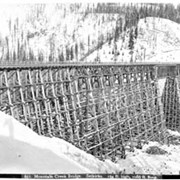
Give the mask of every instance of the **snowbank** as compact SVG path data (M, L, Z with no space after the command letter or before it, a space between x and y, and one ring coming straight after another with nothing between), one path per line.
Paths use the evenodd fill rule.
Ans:
M79 164L68 158L63 155L57 155L47 148L39 148L28 143L25 143L17 140L9 139L11 138L1 136L0 139L1 143L0 144L0 153L1 151L0 160L0 173L54 173L85 173L90 172L90 171L79 165Z
M116 164L110 161L111 160L100 161L93 156L75 147L71 144L61 139L55 138L51 138L40 136L27 127L17 121L12 117L1 112L0 113L0 173L42 173L46 174L51 173L118 173L121 171L125 173L129 173L156 174L178 174L180 169L180 159L179 155L180 149L180 145L171 145L169 146L160 144L156 142L149 142L149 144L143 146L143 150L135 149L135 152L127 152L127 159L119 159ZM151 146L157 146L162 149L163 149L169 153L162 155L151 155L146 153L146 149ZM173 135L180 136L180 134L173 131L168 132Z
M124 169L124 172L128 173L132 173L134 172L138 174L138 173L145 174L179 174L180 168L180 158L179 156L180 146L174 145L170 145L169 147L166 145L162 145L156 142L149 142L149 144L148 145L144 145L142 150L136 149L135 148L135 152L131 153L128 153L127 158L124 160L120 160L118 161L119 167ZM152 146L156 146L168 152L167 154L161 155L154 155L148 154L145 152L147 148Z
M75 147L69 143L61 139L55 138L50 138L38 135L30 129L17 121L12 117L0 111L0 153L0 173L87 173L114 172L119 170L119 166L107 160L106 162L99 161L98 159L91 155Z
M169 129L168 131L170 135L178 137L180 136L180 133L177 131L173 131Z
M0 158L0 172L3 173L86 173L91 171L85 168L66 156L61 153L58 153L58 149L60 149L60 146L55 149L50 145L53 143L49 143L49 139L44 137L39 136L27 127L17 121L10 116L0 112L0 149L1 153Z

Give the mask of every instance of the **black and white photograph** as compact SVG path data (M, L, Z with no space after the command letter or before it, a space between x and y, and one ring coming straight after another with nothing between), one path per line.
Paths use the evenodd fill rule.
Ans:
M165 2L119 1L112 2L90 1L52 2L0 3L0 178L43 178L47 179L104 178L138 178L142 179L157 178L180 178L180 3L173 1Z

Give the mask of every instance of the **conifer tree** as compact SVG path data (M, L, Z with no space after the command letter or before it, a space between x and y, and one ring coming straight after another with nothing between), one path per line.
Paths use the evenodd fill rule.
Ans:
M16 61L16 54L14 50L13 53L13 61Z
M90 48L90 35L88 35L88 52Z
M118 40L119 35L118 31L118 27L116 26L115 32L115 36L114 41L117 42Z
M138 27L137 26L135 27L134 38L137 39L138 35Z
M69 61L69 50L67 46L66 47L66 61Z
M74 58L74 55L73 52L74 54L73 50L73 46L71 46L71 60L75 59Z
M127 19L125 19L124 29L124 33L126 31L127 27Z
M129 37L129 45L128 46L130 50L133 50L134 46L134 39L133 30L131 29Z
M120 19L119 26L119 33L121 34L123 30L122 27L122 19Z
M134 38L133 29L131 29L129 37L129 45L128 46L130 50L131 58L130 62L133 62L133 56L134 42Z
M60 61L64 62L64 56L63 52L61 52L60 59Z
M75 53L77 59L78 57L78 44L76 42L75 47Z

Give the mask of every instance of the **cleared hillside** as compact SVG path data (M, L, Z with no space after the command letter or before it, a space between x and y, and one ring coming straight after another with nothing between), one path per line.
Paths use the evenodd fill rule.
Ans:
M142 46L145 50L145 57L144 61L163 62L180 62L179 60L180 50L180 24L177 23L167 19L149 17L149 18L146 19L146 23L143 19L139 23L139 34L136 46L136 48L141 48Z
M108 61L115 62L113 61L120 62L131 62L131 55L133 58L133 62L176 62L174 63L180 62L179 58L180 56L180 24L167 19L159 18L149 17L145 19L140 19L138 26L138 35L136 40L134 37L133 43L134 41L133 56L129 46L130 37L129 33L131 29L135 30L135 26L125 32L124 31L115 44L113 40L111 42L107 43L100 49L96 51L85 60L92 63L98 56L101 62L110 62Z
M4 62L8 61L12 62L25 61L40 61L47 62L51 61L55 62L68 61L78 61L82 58L92 49L96 48L101 43L105 42L109 36L113 36L114 31L118 14L108 14L86 13L87 5L91 8L91 5L85 4L80 4L75 4L39 4L31 5L27 4L15 5L3 5L0 9L1 10L0 17L1 22L0 39L0 60Z

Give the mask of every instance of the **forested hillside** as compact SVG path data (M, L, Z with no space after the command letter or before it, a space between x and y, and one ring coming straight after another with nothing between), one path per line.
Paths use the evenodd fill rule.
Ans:
M108 43L108 45L112 50L112 57L110 61L117 61L117 57L122 51L124 46L128 46L130 59L131 62L136 61L134 58L135 45L139 32L138 21L143 18L146 23L147 16L148 17L154 16L169 19L178 23L180 23L180 6L175 7L171 4L126 4L104 3L88 3L84 4L78 3L73 4L40 4L2 5L1 8L1 13L0 48L0 58L1 62L37 61L46 62L58 62L71 61L75 62L80 61L86 61L86 57L95 52L96 55L90 61L103 61L103 57L100 57L99 51L104 44ZM118 47L117 41L122 41L122 45ZM126 61L123 57L118 61L122 62Z

